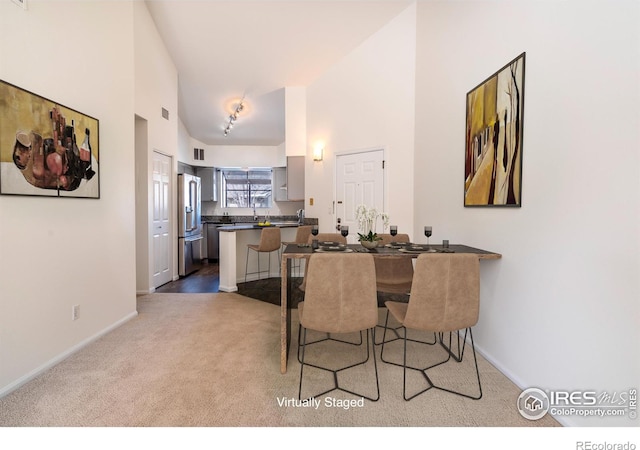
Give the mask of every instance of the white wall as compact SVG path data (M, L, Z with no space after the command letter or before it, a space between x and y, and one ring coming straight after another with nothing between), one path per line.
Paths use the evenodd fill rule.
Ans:
M131 2L56 2L31 0L26 11L11 2L0 2L0 79L11 83L99 119L100 165L100 200L7 196L0 196L0 362L0 395L13 389L95 336L136 314L135 287L135 240L133 142L134 138L133 21ZM72 305L80 305L80 319L71 321Z
M384 148L386 163L385 208L391 219L402 230L409 230L413 225L413 204L414 192L412 167L414 147L415 24L416 14L415 5L411 5L388 24L361 45L307 88L307 148L305 188L305 198L314 198L314 206L305 205L307 217L318 217L321 231L328 232L334 230L335 216L331 211L335 193L335 154L365 149ZM324 161L314 162L312 156L313 147L320 141L324 142Z
M136 136L136 142L143 143L136 146L136 162L138 190L136 192L136 204L138 209L146 208L146 219L138 228L136 247L138 255L137 292L153 292L153 264L154 258L152 241L153 195L152 183L153 151L172 157L172 172L171 200L170 211L175 211L177 202L177 165L179 149L178 132L179 127L178 112L178 77L177 70L167 51L144 2L136 1L133 4L134 20L135 94L135 112L139 122L143 120L147 126L137 128L137 133L146 131L147 136ZM177 247L177 223L175 219L171 227L172 244L173 277L178 278ZM169 119L162 118L162 108L169 112ZM144 214L139 213L139 221L145 219Z
M640 211L639 65L640 29L639 3L630 1L610 2L512 2L473 1L418 3L418 28L416 109L415 230L429 223L434 228L433 241L446 239L503 253L502 260L482 262L482 294L480 320L475 335L477 346L521 386L555 390L593 390L612 393L639 387ZM521 209L463 208L463 187L465 108L466 93L521 52L526 51L522 199ZM585 419L572 416L560 419L568 425L639 425L628 418Z
M286 156L305 156L307 147L306 140L306 87L285 87L285 136Z

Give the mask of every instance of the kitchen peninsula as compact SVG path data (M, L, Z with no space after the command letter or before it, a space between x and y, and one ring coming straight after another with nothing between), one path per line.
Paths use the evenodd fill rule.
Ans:
M258 225L258 221L253 222L247 221L238 221L219 227L219 291L224 292L234 292L238 290L237 283L244 280L247 245L260 243L260 234L264 226ZM278 226L281 230L281 241L290 242L295 240L297 229L300 224L297 220L291 220L273 217L270 222L270 227ZM279 277L279 270L281 261L272 253L271 270L268 277ZM317 224L317 219L306 218L304 224ZM266 255L261 255L264 260L266 265ZM257 278L256 274L252 279ZM250 268L250 272L254 271Z

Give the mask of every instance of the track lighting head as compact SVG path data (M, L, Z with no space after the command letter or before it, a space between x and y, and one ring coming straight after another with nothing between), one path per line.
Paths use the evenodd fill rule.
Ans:
M244 96L240 101L231 115L229 115L229 121L224 131L224 136L227 136L230 132L233 127L234 122L238 119L238 116L240 112L244 109Z

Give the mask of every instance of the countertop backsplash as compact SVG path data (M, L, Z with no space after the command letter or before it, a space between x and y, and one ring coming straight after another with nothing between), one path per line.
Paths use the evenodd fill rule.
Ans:
M270 208L256 208L256 212L259 217L264 217L268 211L270 216L274 217L285 216L296 216L298 209L304 209L304 201L300 201L298 202L273 202L273 206ZM239 216L249 216L253 217L253 208L223 208L219 206L220 202L208 202L206 201L201 203L201 214L204 216L222 216L226 213L230 215Z

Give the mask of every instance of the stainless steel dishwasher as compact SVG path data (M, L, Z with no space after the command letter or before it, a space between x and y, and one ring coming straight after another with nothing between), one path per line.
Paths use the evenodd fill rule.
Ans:
M219 232L218 228L223 225L211 223L207 223L207 257L210 262L219 262Z

